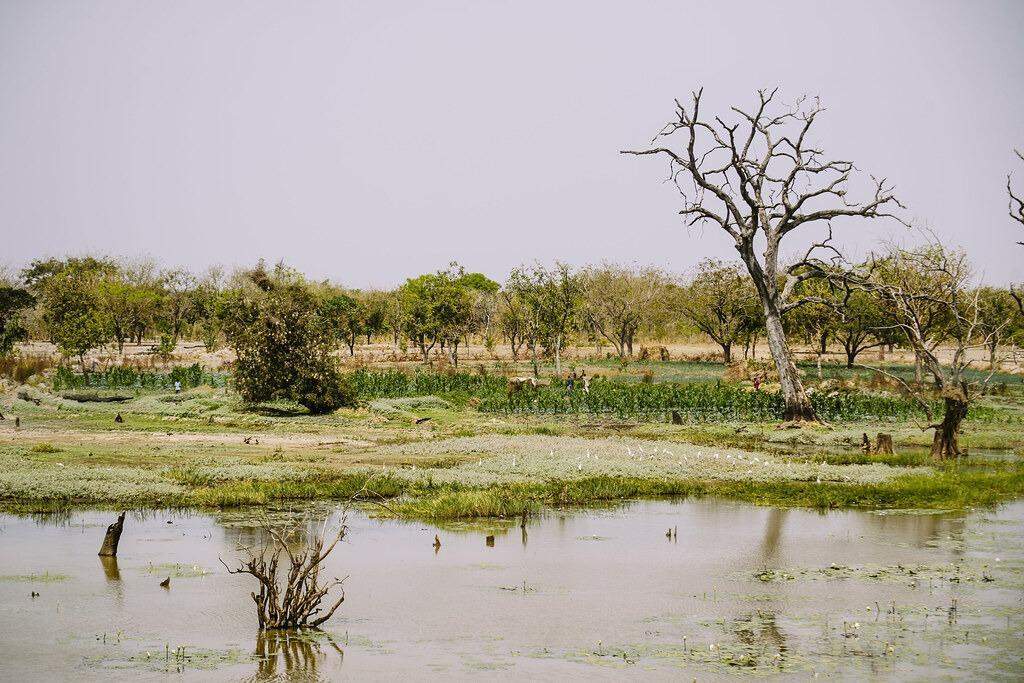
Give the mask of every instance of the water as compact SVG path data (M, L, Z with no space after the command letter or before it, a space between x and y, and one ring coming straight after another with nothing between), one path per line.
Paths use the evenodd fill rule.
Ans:
M730 678L745 673L803 680L822 674L844 678L919 679L932 676L1019 680L1024 672L1024 501L988 513L938 514L789 511L711 500L640 502L603 510L554 512L532 520L524 532L516 523L439 529L425 524L378 520L350 511L348 538L329 559L328 574L345 577L346 601L320 636L258 636L249 576L228 575L218 558L235 565L239 546L262 542L258 510L215 513L168 512L128 517L116 565L95 556L112 513L85 511L62 516L0 517L0 680L288 680L470 678L619 679L627 675L653 679ZM319 528L328 510L315 506L301 511L272 511L274 525L305 518L307 528Z

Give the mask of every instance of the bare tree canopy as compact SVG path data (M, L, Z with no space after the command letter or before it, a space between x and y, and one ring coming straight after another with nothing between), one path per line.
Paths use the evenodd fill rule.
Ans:
M802 97L789 107L778 102L776 90L759 90L757 103L751 111L731 107L732 120L704 115L701 110L702 89L694 92L689 107L676 100L676 117L659 132L647 149L623 150L623 154L665 156L669 162L669 175L683 199L681 214L689 225L709 223L725 231L732 239L753 282L765 312L767 337L780 378L788 420L817 419L794 366L782 324L782 314L813 299L794 295L797 284L820 275L825 265L824 257L835 260L841 256L832 243L831 220L847 217L872 219L887 218L899 219L894 211L902 207L885 179L871 178L873 189L863 201L850 200L849 185L855 167L851 161L827 159L824 151L810 140L809 132L823 108L818 100ZM802 257L787 267L779 268L782 239L800 228L804 234L814 227L822 228ZM681 145L674 149L668 143L681 139ZM758 253L759 241L763 240L763 251Z
M1024 198L1016 194L1012 185L1012 174L1007 175L1007 190L1009 197L1009 214L1012 219L1024 226ZM1015 154L1024 162L1024 153L1016 149ZM1024 247L1024 240L1017 243Z

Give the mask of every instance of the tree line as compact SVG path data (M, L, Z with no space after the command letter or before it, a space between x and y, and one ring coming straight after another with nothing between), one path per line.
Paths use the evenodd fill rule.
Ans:
M460 349L472 342L507 346L516 360L529 360L538 374L540 362L551 361L561 373L563 350L569 345L594 344L609 347L620 360L635 356L641 339L660 340L702 333L719 346L724 363L732 362L739 348L747 355L766 334L765 317L756 292L740 261L704 260L686 277L677 277L652 267L631 267L609 264L575 268L565 264L524 266L514 269L503 284L457 265L409 279L395 290L361 291L310 279L281 263L271 268L262 263L226 276L218 268L201 275L99 256L35 260L15 278L0 283L1 350L8 353L17 341L32 339L53 341L64 355L81 359L91 350L107 346L122 352L125 344L151 341L155 351L170 353L181 338L200 341L211 351L237 337L230 332L253 317L245 311L246 293L271 290L271 282L305 291L310 298L302 311L320 317L333 349L354 355L357 344L386 338L395 349L413 349L425 361L441 353L457 367ZM897 324L893 303L877 291L839 286L827 277L802 281L794 291L810 301L782 316L787 339L813 349L819 358L838 345L849 368L869 349L913 348ZM994 368L1001 345L1024 343L1024 325L1011 288L973 286L965 255L936 244L909 253L897 249L873 258L875 265L888 262L888 277L910 282L917 264L909 259L958 260L964 271L951 286L977 310L973 342L983 342ZM922 321L929 348L949 342L957 332L949 311L929 311ZM935 279L921 276L919 286L937 286Z

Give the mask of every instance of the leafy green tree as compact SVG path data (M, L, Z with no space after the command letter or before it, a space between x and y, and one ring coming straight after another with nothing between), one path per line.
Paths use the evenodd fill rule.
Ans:
M547 352L554 357L556 374L561 374L561 351L569 334L577 325L581 311L583 289L581 277L565 264L557 263L551 270L538 265L513 269L506 284L506 290L521 303L526 327L526 336L531 352L531 358L535 376L539 376L539 359L538 346L543 345Z
M101 346L110 340L110 320L103 308L98 288L97 273L70 267L48 278L45 285L43 303L43 316L52 340L64 355L77 356L81 365L85 369L84 356L87 352Z
M198 282L194 275L182 269L165 270L159 277L160 307L158 319L158 327L162 333L169 336L173 344L177 343L186 327L198 320L200 312Z
M367 312L361 301L350 295L340 292L326 296L321 304L321 312L335 337L348 348L350 356L354 356L354 348L359 336L364 333L367 327Z
M990 368L994 370L998 364L997 354L998 348L1006 339L1012 338L1020 325L1021 313L1010 290L996 287L981 287L976 291L977 300L979 337L983 338L989 352Z
M244 400L251 404L278 399L292 400L304 406L313 414L324 414L356 403L355 391L340 371L337 361L332 354L336 344L330 325L323 315L321 303L305 284L267 273L262 264L249 274L253 286L236 290L227 297L226 330L228 338L236 352L235 386Z
M6 283L0 283L0 357L9 354L12 350L15 344L27 338L27 331L21 321L22 312L32 307L35 303L35 299L28 290Z
M653 268L646 268L636 272L630 268L609 264L604 264L584 270L581 283L583 311L590 326L613 345L620 359L632 354L636 334L641 328L654 320L665 297L668 279L663 272Z
M390 302L390 293L382 291L370 291L362 294L361 300L365 313L363 332L366 336L367 346L371 343L373 335L378 335L388 331L387 319Z
M425 362L429 361L429 353L437 345L447 349L453 364L458 365L458 347L464 337L472 328L472 303L471 290L461 279L464 274L460 268L454 264L449 270L424 275L410 279L400 288L399 293L404 313L404 322L407 335L419 348Z
M722 348L724 363L732 362L732 349L735 344L744 342L752 334L761 318L760 303L748 276L744 273L740 264L728 263L713 259L706 259L699 264L696 274L685 289L681 290L678 305L684 314L700 330Z

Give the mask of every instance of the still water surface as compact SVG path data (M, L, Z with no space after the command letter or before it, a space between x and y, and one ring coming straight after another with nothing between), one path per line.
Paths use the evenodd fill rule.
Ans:
M1021 680L1024 666L1024 502L968 515L781 510L713 500L640 502L602 510L553 512L531 520L525 531L517 524L439 529L425 524L378 520L358 511L348 513L349 536L330 558L328 573L346 578L347 600L320 636L259 638L251 598L254 579L227 574L218 559L235 564L239 546L261 541L260 511L150 513L128 517L116 563L95 556L111 513L91 511L30 517L0 516L0 680L170 680L504 679L725 679L746 673L800 680L826 675L846 680L948 678ZM311 530L339 514L324 506L270 512L274 524L302 518Z

